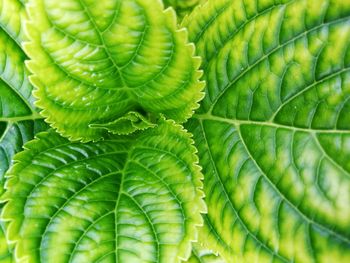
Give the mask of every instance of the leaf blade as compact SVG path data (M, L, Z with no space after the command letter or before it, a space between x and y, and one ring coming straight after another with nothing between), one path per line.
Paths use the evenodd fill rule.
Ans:
M350 256L348 227L349 217L349 177L347 162L349 155L347 142L350 135L348 124L348 89L349 17L349 5L343 1L317 1L318 9L313 1L266 1L262 2L246 1L210 1L205 6L198 8L186 22L190 32L190 38L197 46L199 55L203 56L204 78L207 82L206 96L198 112L187 126L194 134L205 176L205 189L209 212L206 217L205 240L227 260L268 262L272 259L278 262L288 262L292 260L303 262L322 262L333 261L346 262Z
M204 84L198 80L201 75L199 69L200 59L194 56L194 46L187 43L187 33L185 29L177 29L175 13L169 9L164 11L160 1L101 1L97 4L91 1L46 2L41 0L30 0L27 8L32 19L28 26L30 41L25 46L31 60L28 65L33 74L32 82L37 88L35 93L38 98L38 106L43 109L42 113L50 124L71 139L97 140L106 134L102 130L90 129L89 124L101 122L108 123L122 117L130 111L140 111L157 115L161 113L168 118L181 122L189 118L198 106L197 102L204 96L201 92ZM67 26L75 23L82 26ZM59 14L71 14L63 17ZM106 15L98 16L101 12ZM47 79L47 75L53 76Z
M2 199L6 202L1 218L10 221L7 231L10 240L16 241L16 255L19 260L46 260L53 256L63 262L71 260L86 261L107 260L133 260L137 262L169 262L169 258L175 262L189 257L191 247L190 242L196 238L196 228L202 222L200 214L205 208L201 191L201 176L190 137L183 129L168 121L161 121L156 128L146 130L143 134L126 137L115 136L103 141L85 144L70 142L52 131L39 134L37 140L26 144L26 150L15 157L17 163L8 174L10 177L6 185L7 191ZM171 144L162 138L177 138L177 143ZM66 242L67 237L75 243ZM38 228L34 229L32 224L36 224ZM83 227L83 232L77 231ZM41 250L31 250L36 247ZM95 237L92 241L90 235Z

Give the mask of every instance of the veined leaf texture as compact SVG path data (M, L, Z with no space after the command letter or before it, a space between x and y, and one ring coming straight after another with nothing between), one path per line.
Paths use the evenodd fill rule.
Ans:
M13 156L22 149L23 144L32 139L36 133L45 130L48 126L40 119L42 118L37 112L33 104L34 99L31 93L33 88L28 79L28 72L24 64L26 57L22 49L22 43L25 38L23 31L24 21L26 17L23 3L16 0L1 0L0 3L0 97L0 195L3 191L4 174L11 164ZM0 226L0 263L12 262L12 255L11 250L5 237L5 226L1 221ZM8 12L3 11L8 10Z
M34 134L38 131L43 130L45 126L42 121L36 120L42 118L37 112L33 104L34 100L31 94L33 88L29 82L28 77L28 72L24 64L26 56L22 50L22 43L24 39L23 27L25 16L25 12L23 4L20 1L0 0L0 10L8 10L12 12L0 12L0 93L1 91L0 101L0 180L8 168L13 155L20 150L24 142L32 139Z
M88 141L101 139L108 132L101 125L113 122L133 111L141 114L146 113L154 117L161 114L180 123L187 120L198 106L197 102L203 97L202 91L204 84L198 80L202 74L199 70L200 58L194 56L194 45L187 42L187 30L178 28L174 9L164 9L162 1L146 0L103 0L99 1L89 0L64 0L60 1L28 0L28 7L30 22L27 27L30 41L24 46L31 59L27 66L33 74L31 81L37 88L34 94L38 99L37 105L43 109L42 113L48 122L62 134L74 140Z
M205 178L205 189L208 213L205 217L206 224L201 239L219 251L228 262L350 262L350 29L350 0L282 0L276 1L216 0L196 9L184 23L189 29L190 40L196 44L197 52L203 59L204 78L207 83L206 94L199 111L187 126L193 132Z
M178 17L181 19L187 15L190 14L193 9L197 6L206 2L208 0L163 0L164 3L166 7L169 6L173 7L177 13Z
M26 150L15 157L16 164L10 169L5 187L7 191L1 199L7 202L3 209L2 218L8 222L7 239L16 242L16 257L19 262L178 262L189 257L191 250L190 242L197 239L197 226L202 224L201 212L205 212L206 208L200 188L202 176L190 135L179 126L170 121L160 120L157 127L129 137L111 136L100 142L91 143L71 142L52 131L38 134L37 139L25 144Z
M0 179L1 185L0 262L88 262L135 262L248 263L283 262L308 263L350 263L350 0L59 0L0 0ZM43 116L54 129L39 133L47 128ZM203 175L207 209L203 199L202 185ZM185 126L193 136L179 125L189 119ZM197 229L204 222L204 228Z

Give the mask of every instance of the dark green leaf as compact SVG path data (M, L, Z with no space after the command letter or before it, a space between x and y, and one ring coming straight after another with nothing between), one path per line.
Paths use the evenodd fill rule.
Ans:
M197 46L198 52L203 58L204 78L207 82L206 96L199 111L188 126L194 134L205 176L205 190L209 213L205 218L206 226L202 240L212 245L230 262L350 262L350 32L350 0L280 0L250 1L212 0L193 14L186 22L189 26L190 38Z

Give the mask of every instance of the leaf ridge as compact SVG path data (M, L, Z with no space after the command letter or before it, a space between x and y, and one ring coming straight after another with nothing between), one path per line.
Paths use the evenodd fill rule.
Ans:
M58 31L52 26L56 21L56 16L45 18L47 11L44 7L43 0L30 0L27 8L31 21L26 25L30 40L25 45L25 49L32 59L28 64L28 68L33 74L31 81L36 88L34 94L38 100L36 105L44 110L40 113L45 117L47 122L61 134L74 141L96 141L107 135L107 131L100 129L92 129L88 126L99 121L106 123L110 123L132 111L140 111L155 115L162 114L168 118L180 122L184 122L193 114L193 110L199 107L198 101L202 99L204 95L201 91L205 83L199 80L202 74L200 70L200 58L195 56L194 45L188 44L187 29L177 29L175 12L170 9L163 10L163 3L159 0L151 8L146 4L151 0L133 1L126 1L114 0L118 8L118 14L115 14L103 32L97 24L95 16L84 0L76 0L88 15L89 21L94 23L94 30L98 30L100 46L95 48L90 44L97 44L86 36L81 39L77 39L73 30L62 28ZM138 10L134 10L138 23L134 23L134 28L127 23L123 24L119 20L132 9L125 9L128 4L138 6ZM50 79L45 79L44 71L50 71L55 76ZM52 45L52 40L56 40L62 48L57 51ZM45 20L49 25L36 24L36 17ZM149 48L155 46L160 50L150 55ZM66 93L71 93L74 89L77 96L68 97L61 94ZM96 109L99 120L90 114L92 108ZM77 53L73 56L67 48L73 46ZM149 70L145 72L140 68L143 64L145 69L149 63ZM170 81L174 75L179 77L170 85ZM59 12L63 10L62 6L57 6L55 11ZM157 45L154 36L156 31L159 36ZM150 17L155 10L159 10L158 15ZM94 8L103 10L103 3ZM62 39L68 34L73 39ZM102 59L113 59L112 63ZM61 50L67 50L67 54L63 54ZM119 37L111 38L112 33ZM42 63L37 58L41 56ZM42 64L47 65L46 70ZM87 69L91 66L91 72ZM66 118L62 117L65 112ZM86 53L86 57L81 56Z
M84 144L77 142L71 142L61 137L52 130L38 134L37 138L25 145L25 151L16 155L14 167L7 174L8 180L5 186L7 191L0 201L6 203L1 218L9 223L7 233L9 237L17 246L16 255L19 261L32 260L46 261L49 256L64 255L60 260L67 262L78 260L97 262L114 256L116 261L135 260L134 256L140 256L139 261L146 260L157 262L178 262L189 257L192 240L196 239L198 226L202 224L200 213L205 209L201 184L202 175L199 170L192 139L182 127L170 121L161 120L155 128L130 136L110 136L104 141ZM70 236L75 242L67 244L59 236ZM173 145L163 139L167 138L177 138L177 144ZM170 169L168 165L171 160L177 160L175 166ZM36 225L34 234L30 232L32 222ZM115 227L114 232L107 230L113 223ZM148 228L152 229L154 237L150 238ZM163 229L168 229L173 235L166 234ZM46 166L47 160L51 160L52 165ZM78 222L70 227L67 222ZM92 248L91 234L95 236ZM131 239L135 241L132 247L129 243ZM130 217L137 221L130 224ZM60 182L67 187L61 189ZM116 183L116 175L120 176ZM119 154L124 156L121 161ZM153 254L149 251L159 251Z
M72 261L80 243L82 239L95 224L96 226L96 223L102 220L106 217L112 214L113 214L114 211L110 211L105 214L98 217L95 221L91 222L91 223L87 228L81 235L79 239L75 242L74 249L73 247L71 254L70 252L70 256L68 260L69 263L72 262ZM100 261L96 261L96 263L98 262ZM104 254L102 257L105 256Z
M242 135L240 128L237 129L239 137L243 145L246 150L246 152L249 156L250 159L255 165L266 180L270 185L282 198L284 202L285 202L292 208L305 220L309 223L312 224L317 227L341 240L349 245L350 245L350 239L341 235L341 233L339 233L333 230L322 225L313 219L312 219L307 215L303 212L285 196L277 186L273 183L253 157Z
M317 26L304 32L303 32L296 36L273 49L263 56L258 60L248 67L238 75L224 87L223 88L220 93L214 100L212 104L212 106L209 110L208 113L212 113L213 109L220 98L220 97L224 96L224 94L228 89L253 68L258 65L264 60L277 51L282 48L302 37L303 37L309 33L318 30L323 27L339 23L341 23L350 19L350 16L348 16L344 18L340 18Z
M288 262L288 260L281 255L276 253L274 250L261 240L257 238L244 222L241 218L238 212L234 206L232 201L228 194L228 192L218 172L213 158L210 149L209 145L206 138L206 134L203 127L202 122L200 122L200 126L203 134L204 139L206 143L206 148L208 149L208 153L210 157L210 159L215 170L215 173L214 173L219 180L220 183L230 205L232 210L236 216L236 217L239 221L242 227L246 230L246 234L251 236L253 240L254 240L273 255L275 256L284 262Z
M104 39L96 23L92 17L92 16L87 6L85 6L85 4L84 0L78 0L81 5L88 16L90 20L94 26L99 36L101 42L104 47L106 47L106 44ZM120 71L120 69L111 55L108 49L106 48L104 48L105 52L107 53L108 57L113 64L116 69L117 69L123 84L126 86L122 75Z

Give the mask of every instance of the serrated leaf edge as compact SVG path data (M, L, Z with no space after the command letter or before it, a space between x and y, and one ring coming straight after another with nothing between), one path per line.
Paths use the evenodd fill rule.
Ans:
M33 95L36 100L34 104L40 109L41 109L40 114L48 124L62 136L67 138L71 141L89 142L90 141L96 142L104 138L92 139L85 138L68 134L66 130L53 120L50 113L46 110L45 105L39 95L44 89L42 84L30 64L32 61L36 61L35 54L38 51L33 51L32 46L36 40L35 33L30 29L34 27L32 20L38 6L31 2L26 4L26 11L29 19L24 24L24 32L27 36L27 40L22 45L24 51L29 58L25 63L27 68L30 73L29 80L34 88ZM200 102L205 96L204 89L207 82L200 80L204 73L200 68L202 61L201 57L196 55L196 49L194 43L189 42L188 37L188 30L184 27L179 28L177 21L176 11L171 7L165 9L162 0L156 0L156 4L160 6L164 15L169 16L171 21L170 24L173 29L175 34L180 38L191 55L192 61L195 69L194 71L194 75L197 79L191 88L197 91L195 96L191 104L190 111L185 114L184 118L178 121L180 123L186 122L195 112L200 106Z

